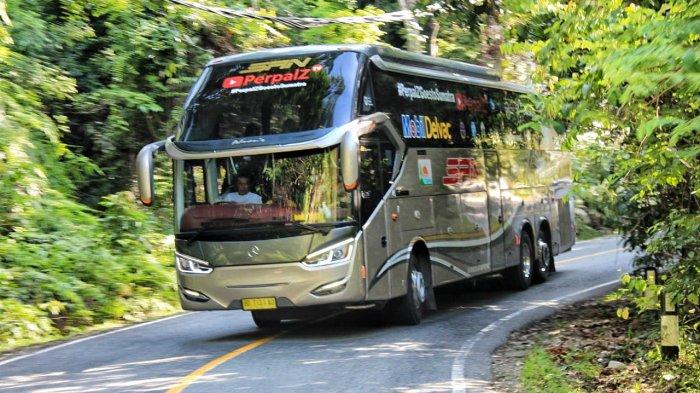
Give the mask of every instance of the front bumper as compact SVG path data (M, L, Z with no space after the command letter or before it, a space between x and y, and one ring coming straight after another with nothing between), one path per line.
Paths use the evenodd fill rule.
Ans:
M215 267L210 274L191 274L178 271L179 292L182 308L186 310L216 310L241 309L241 298L276 297L278 308L317 306L359 302L365 299L365 282L360 277L359 264L352 260L343 264L311 268L299 263L289 263ZM336 293L320 296L310 293L321 286L347 279L347 283L343 289ZM189 291L195 291L206 296L204 298L194 299Z

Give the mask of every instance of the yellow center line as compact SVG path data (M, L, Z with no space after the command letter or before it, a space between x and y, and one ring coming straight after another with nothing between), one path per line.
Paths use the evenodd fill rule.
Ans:
M261 338L212 360L189 374L182 378L179 383L166 391L166 393L181 393L190 385L210 371L222 364L281 336L285 334L338 316L347 312L347 310L343 310L306 323L295 326L288 330L282 331L273 335Z
M586 255L581 256L572 258L570 258L555 262L558 265L566 264L572 262L579 260L588 258L601 255L618 252L620 251L624 251L624 248L616 248L618 249L614 249Z
M254 341L217 358L212 360L184 377L177 385L169 389L166 393L180 393L199 378L208 372L222 364L244 353L254 349L276 338L285 333L286 332L280 332L280 333L265 337Z

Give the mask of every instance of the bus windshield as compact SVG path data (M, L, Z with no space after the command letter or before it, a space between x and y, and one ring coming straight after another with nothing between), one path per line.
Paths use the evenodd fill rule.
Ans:
M221 140L293 132L314 130L342 125L350 121L352 113L353 92L361 55L354 52L330 52L321 54L265 60L251 63L225 63L207 67L186 101L184 117L179 126L176 140L181 142L192 141Z
M281 224L291 228L300 228L299 224L306 226L326 227L353 222L351 194L345 191L340 176L338 147L310 151L185 161L183 174L184 194L184 211L180 220L180 228L182 232L212 228L247 228Z

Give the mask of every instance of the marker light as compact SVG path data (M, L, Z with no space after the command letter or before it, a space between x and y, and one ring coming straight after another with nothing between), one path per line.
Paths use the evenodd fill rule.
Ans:
M193 257L182 254L175 252L176 265L177 269L181 272L187 273L200 274L206 274L211 273L213 269L210 267L209 263Z
M353 247L353 239L348 239L338 243L314 252L310 254L304 259L303 263L308 266L316 267L347 262L351 258Z

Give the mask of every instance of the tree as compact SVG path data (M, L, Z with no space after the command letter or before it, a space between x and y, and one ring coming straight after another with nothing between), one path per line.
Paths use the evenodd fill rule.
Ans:
M583 187L595 186L596 192L587 195L590 201L608 212L609 221L622 233L629 249L642 249L646 254L636 263L662 266L671 272L667 287L679 304L689 302L697 306L700 293L700 184L700 120L698 43L700 39L700 9L696 1L677 1L659 4L651 1L638 3L619 1L602 2L512 1L507 1L510 44L506 46L506 53L533 52L537 65L535 79L548 91L542 98L543 122L552 117L555 128L568 130L568 145L586 164L580 167L576 179Z

